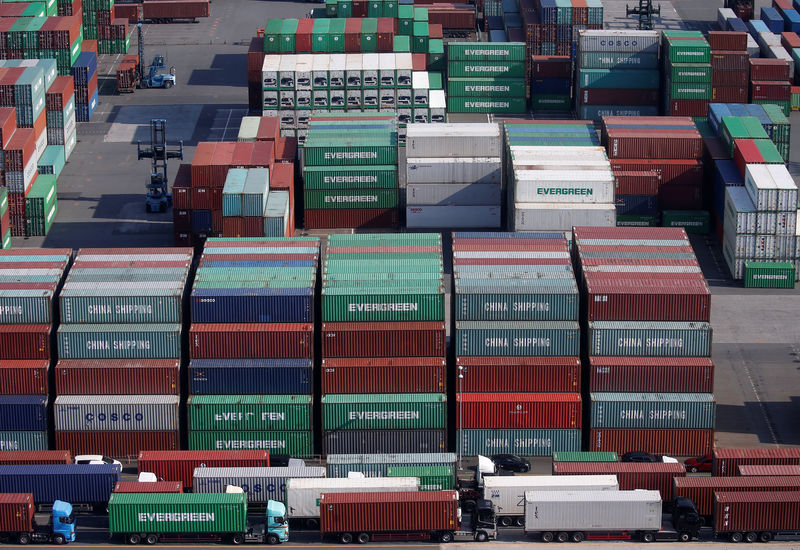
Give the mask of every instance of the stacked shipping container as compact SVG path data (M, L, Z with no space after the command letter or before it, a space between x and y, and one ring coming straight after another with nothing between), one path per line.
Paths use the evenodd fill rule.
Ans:
M764 59L750 59L750 102L757 104L773 104L778 105L786 116L790 114L792 74L794 66L791 60L772 58ZM782 47L778 45L781 50L785 52Z
M192 249L178 248L155 249L80 249L59 296L60 324L57 335L59 361L55 369L56 395L54 407L56 447L72 450L75 454L103 454L116 457L136 456L140 450L180 448L179 408L181 345L181 328L186 286L193 255Z
M76 129L75 88L73 76L58 76L45 94L46 103L47 143L51 146L59 146L64 148L62 154L66 163L76 145Z
M319 239L307 238L208 239L195 278L191 296L192 324L190 335L190 395L188 405L189 448L193 450L265 449L275 454L303 457L314 453L311 421L314 302Z
M347 453L384 453L441 452L447 448L446 353L443 269L441 234L375 234L331 235L328 240L323 266L322 311L322 420L324 454Z
M573 78L572 69L572 57L568 55L562 56L533 56L531 68L531 107L534 113L538 111L570 111L572 107L572 82Z
M708 41L711 52L710 57L712 72L712 101L722 103L746 103L748 95L749 71L749 58L747 50L747 33L731 31L709 31L708 36Z
M328 477L335 478L349 477L349 472L360 472L366 477L386 477L393 468L397 466L420 468L429 467L447 467L454 468L456 464L456 455L452 453L398 453L396 454L329 454L326 459Z
M459 452L468 456L510 453L527 456L545 456L560 451L579 451L581 443L581 413L578 311L578 292L569 258L567 243L561 233L453 233L453 271L455 286L455 350L457 369L457 419Z
M527 113L526 47L523 43L465 42L450 42L448 46L448 64L447 69L448 95L447 110L453 113Z
M0 249L9 249L11 246L11 236L10 213L8 198L8 193L6 188L0 186Z
M636 450L681 456L698 456L711 452L716 407L713 395L713 366L711 361L710 292L684 230L680 228L605 228L577 227L573 230L573 250L587 316L582 320L587 331L590 411L588 415L591 428L587 450L623 453Z
M89 122L93 113L97 107L98 99L98 85L97 54L94 52L82 52L78 57L72 67L72 73L75 84L75 106L76 120L79 122Z
M700 31L662 31L663 64L665 77L663 104L663 113L670 116L695 117L702 119L707 118L708 105L712 97L712 67L710 63L710 46Z

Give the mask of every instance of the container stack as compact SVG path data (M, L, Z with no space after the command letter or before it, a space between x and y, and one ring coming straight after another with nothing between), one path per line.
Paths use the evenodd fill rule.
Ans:
M140 450L176 450L180 444L179 408L182 313L193 250L185 248L159 248L155 249L82 249L78 252L59 296L60 324L57 334L59 361L55 368L56 397L54 406L56 448L70 449L74 454L101 454L114 457L135 457Z
M323 454L443 452L447 447L447 397L445 309L441 234L410 233L406 234L334 234L329 237L323 263L322 302L322 405Z
M304 457L313 454L313 438L311 429L314 299L319 246L318 238L266 238L207 239L196 275L191 295L191 315L188 417L190 450L268 450L274 454Z
M6 187L0 187L0 249L7 249L11 248L11 236L10 213L8 198L8 193Z
M573 256L577 258L578 280L586 305L586 316L583 320L588 344L589 421L591 429L586 450L618 452L643 451L674 456L698 456L711 452L714 440L715 402L713 394L713 364L711 360L710 291L683 228L608 228L576 227L573 231Z
M579 34L576 79L575 108L578 118L599 122L602 116L650 116L658 114L660 86L659 53L660 31L646 31L622 29L609 30L582 30Z
M58 71L59 76L71 76L71 69L81 51L83 44L83 36L81 30L81 19L80 15L58 18L48 18L38 31L40 51L36 57L56 59Z
M76 119L79 122L89 122L97 106L98 100L98 84L97 61L97 54L93 52L82 52L73 65L72 69L72 73L74 80L75 105Z
M406 162L406 226L410 228L500 228L502 221L502 139L499 125L495 123L473 124L410 124L407 129Z
M531 107L534 112L541 111L560 111L569 112L572 107L572 57L567 55L561 56L542 56L533 56L531 67Z
M76 145L76 118L74 86L74 79L70 76L58 76L47 91L45 96L46 106L47 142L49 146L61 147L64 160L68 161Z
M398 162L398 139L397 116L394 112L363 116L350 113L337 115L332 114L314 114L310 123L302 158L304 186L304 223L306 229L381 227L396 227L399 221Z
M662 58L665 77L663 103L663 113L669 116L690 117L705 119L712 96L712 67L710 63L710 46L700 31L664 30L662 34Z
M83 29L83 38L91 40L97 40L101 38L99 31L99 27L109 25L113 16L114 0L82 0L81 5L82 9Z
M29 129L30 133L26 132L20 135L24 142L30 137L33 146L30 151L30 156L23 153L23 157L26 161L24 165L9 168L8 163L5 167L6 183L10 192L20 193L27 192L35 179L36 163L47 145L45 105L45 91L55 80L57 73L55 60L12 60L0 61L0 76L6 84L0 94L0 105L16 107L16 126L21 129Z
M289 209L290 205L289 192L270 189L269 172L267 168L232 168L228 171L222 193L222 237L282 237L287 236L290 218Z
M793 66L790 61L774 58L752 58L750 62L750 102L756 104L773 104L779 106L785 116L789 116L791 111L791 90Z
M40 173L25 197L25 236L46 236L55 220L58 209L57 192L57 180L55 175Z
M710 59L712 70L712 101L716 103L747 103L749 78L749 56L747 50L747 33L731 31L709 31L708 40L711 52Z
M526 47L523 43L467 42L450 42L448 46L448 64L447 68L448 90L447 111L453 113L485 113L506 114L527 112L526 87Z
M455 338L457 374L457 422L459 451L467 456L509 453L525 456L548 456L557 451L579 451L581 447L580 343L578 321L578 292L564 235L557 233L453 233L453 274L455 282Z
M68 249L20 249L0 251L0 374L0 409L0 450L9 451L48 450L48 378L52 359L55 354L51 352L51 333L55 319L55 295L62 282L72 251ZM2 192L0 192L0 213L2 210Z
M98 54L126 54L130 46L130 34L127 18L113 18L109 20L108 24L98 25Z

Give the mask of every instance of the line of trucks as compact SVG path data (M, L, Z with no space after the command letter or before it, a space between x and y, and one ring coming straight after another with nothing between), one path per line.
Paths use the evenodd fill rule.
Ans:
M0 539L25 544L32 542L66 543L76 540L75 510L108 511L110 537L130 544L184 541L275 544L289 540L289 520L318 527L323 538L343 543L398 540L475 541L495 540L498 536L497 522L522 526L526 535L544 542L593 540L686 541L700 538L703 527L711 527L711 535L734 541L768 541L780 536L800 537L800 490L794 487L752 491L732 486L707 486L713 504L701 514L691 499L681 496L665 502L657 490L620 490L615 475L571 476L480 476L479 489L468 497L456 490L419 491L419 478L389 477L288 477L267 492L276 491L283 497L262 499L248 508L252 487L219 486L214 492L139 492L114 492L120 477L120 465L31 465L23 466L0 466ZM265 487L298 468L230 468L245 473L261 475ZM48 516L37 522L36 510L48 509ZM204 468L196 468L195 478L202 477ZM710 511L711 522L707 525L703 517ZM183 490L180 483L173 490Z

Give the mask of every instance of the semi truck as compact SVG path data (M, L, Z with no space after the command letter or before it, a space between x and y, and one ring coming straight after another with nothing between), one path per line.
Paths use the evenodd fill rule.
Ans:
M323 538L334 538L345 544L355 542L365 544L371 541L434 540L445 543L455 540L470 541L480 541L495 540L497 535L494 512L490 502L480 500L473 512L463 512L459 507L457 491L419 491L421 492L322 493L320 499L320 531Z
M353 493L390 492L414 492L419 490L420 484L419 478L411 477L375 477L371 478L361 477L359 478L289 478L286 483L287 514L290 519L303 523L306 527L315 528L319 526L320 510L319 504L322 493Z
M247 497L242 493L201 494L183 493L114 493L109 502L109 535L113 538L120 538L129 544L190 541L217 542L223 541L238 545L247 542L275 544L288 541L289 533L288 524L285 518L285 507L282 503L271 501L267 504L265 516L247 521Z
M723 537L733 542L769 542L777 538L790 538L794 540L800 539L800 492L792 491L755 491L733 492L720 491L714 494L714 529L716 537Z
M45 465L24 465L0 466L0 493L33 493L34 503L39 510L48 507L56 501L69 502L74 509L92 510L104 512L112 492L121 475L121 466L117 464L82 465L74 464L49 464Z
M193 491L197 493L218 493L225 492L227 486L241 487L246 494L248 501L251 506L265 505L268 501L286 502L286 481L291 478L323 478L326 474L325 467L278 467L206 468L200 467L195 469L193 480Z
M38 523L35 517L35 507L33 494L27 493L2 493L0 497L0 539L4 542L13 542L24 545L32 542L43 543L63 544L75 541L75 525L72 506L67 502L55 501L52 506L52 510L46 522Z
M525 493L525 532L527 536L536 535L543 542L580 542L584 540L638 540L646 543L658 540L668 540L686 542L698 537L702 522L691 500L682 498L674 500L671 515L666 517L662 514L662 501L659 492L654 490L633 490L626 491L530 491Z

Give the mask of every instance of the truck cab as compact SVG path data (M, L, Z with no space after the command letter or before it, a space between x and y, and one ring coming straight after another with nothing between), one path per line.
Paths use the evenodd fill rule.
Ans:
M30 533L20 533L17 537L17 541L21 544L26 544L30 542L43 543L51 543L62 544L76 541L75 530L75 524L72 504L63 501L57 500L53 504L51 514L47 516L47 521L43 523L37 523L34 519L34 530Z
M496 516L492 502L484 499L479 499L467 510L459 509L460 521L460 529L454 533L454 540L474 540L480 542L484 542L490 540L496 540L497 536L497 529Z
M289 530L288 521L286 517L286 507L283 503L270 500L267 505L266 512L266 525L267 531L265 541L269 543L273 543L274 537L277 536L277 542L285 542L289 540Z
M701 527L703 526L703 522L692 500L684 497L678 497L673 501L671 518L673 530L677 533L677 541L686 542L699 537Z

